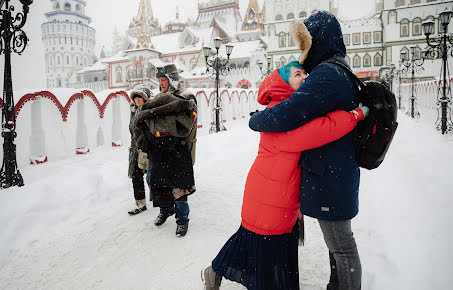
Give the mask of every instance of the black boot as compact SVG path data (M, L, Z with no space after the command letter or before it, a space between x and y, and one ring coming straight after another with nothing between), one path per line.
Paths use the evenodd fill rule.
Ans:
M176 236L181 237L186 235L188 230L188 224L184 224L180 225L178 223L176 230Z
M136 205L138 206L134 209L130 211L128 211L129 215L135 215L147 210L146 204L142 205Z
M172 209L163 212L161 211L157 217L154 222L155 225L158 226L162 225L167 219L169 217L175 213L175 211L173 207Z

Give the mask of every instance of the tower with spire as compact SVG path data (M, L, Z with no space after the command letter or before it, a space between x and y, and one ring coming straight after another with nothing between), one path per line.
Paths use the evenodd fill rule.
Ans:
M257 0L250 0L242 23L241 30L244 31L260 30L263 29L264 25L262 19L262 14L260 11Z
M157 18L154 18L150 0L140 0L139 9L136 17L133 18L131 22L127 31L127 34L134 37L138 37L142 29L147 29L151 35L160 35L160 27ZM143 24L147 26L147 28L142 28Z
M91 18L85 15L85 10L86 2L82 0L50 0L52 4L52 10L45 14L47 21L41 25L42 29L42 40L44 45L47 82L47 87L67 87L69 84L69 79L73 74L77 70L84 66L92 65L96 60L94 53L95 39L95 29L89 26L91 22Z

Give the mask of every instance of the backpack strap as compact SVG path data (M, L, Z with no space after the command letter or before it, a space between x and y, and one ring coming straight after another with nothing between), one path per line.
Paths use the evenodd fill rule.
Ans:
M348 66L339 60L335 58L331 58L329 59L324 61L320 64L329 63L334 64L344 69L355 81L358 85L360 89L361 90L367 86L352 72L352 71L349 66Z

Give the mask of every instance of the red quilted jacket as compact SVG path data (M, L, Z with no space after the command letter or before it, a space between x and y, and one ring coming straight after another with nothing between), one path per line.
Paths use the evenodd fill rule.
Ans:
M245 187L242 209L242 226L255 233L263 235L277 235L290 232L300 214L299 205L299 195L301 175L301 169L298 163L302 151L319 147L336 140L353 130L359 120L363 118L363 113L359 110L359 115L357 119L353 113L342 111L335 111L314 120L295 130L285 133L261 133L258 154L249 172ZM271 107L288 98L294 91L280 76L276 69L264 80L259 89L258 96L258 102Z

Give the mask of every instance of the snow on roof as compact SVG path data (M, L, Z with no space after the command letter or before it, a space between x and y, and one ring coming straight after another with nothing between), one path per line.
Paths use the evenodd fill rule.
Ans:
M123 56L123 52L121 51L114 55L114 56L101 59L100 62L105 63L109 63L123 61L127 61L128 59L127 57Z
M167 64L169 63L167 63L162 61L161 59L157 58L151 58L147 60L149 61L148 62L152 64L155 67L162 67L166 65Z
M254 40L252 41L238 42L234 42L228 43L228 45L232 45L233 47L232 53L230 57L230 59L246 58L250 58L251 55L256 51L261 49L263 45L260 40ZM219 50L219 54L223 56L226 56L226 46L222 45Z
M84 67L80 70L76 72L79 74L94 72L99 71L103 71L107 70L107 64L103 63L100 61L99 61L94 64L90 66Z
M206 68L204 67L195 67L192 71L188 72L183 72L179 75L183 78L186 79L196 79L201 77L206 78L212 78L215 76L210 76L206 74Z
M164 54L169 54L185 52L197 50L201 50L203 42L206 44L210 41L212 33L213 27L206 27L202 28L190 27L192 28L187 28L194 36L198 38L198 42L194 45L186 45L180 49L179 44L179 37L184 32L179 32L167 34L160 35L151 37L151 41L154 45L156 50Z

